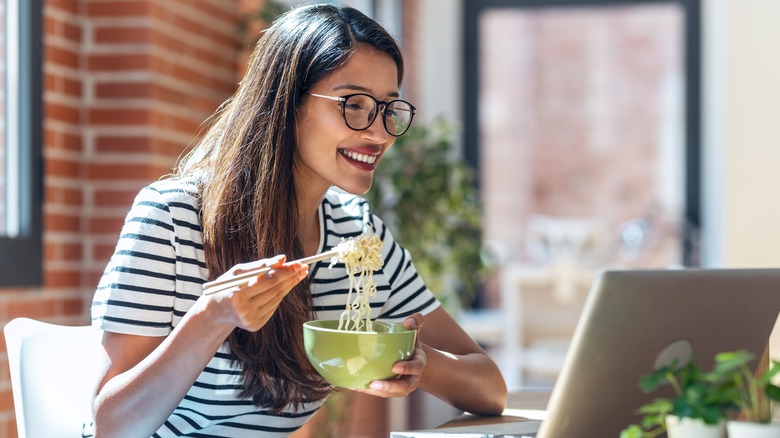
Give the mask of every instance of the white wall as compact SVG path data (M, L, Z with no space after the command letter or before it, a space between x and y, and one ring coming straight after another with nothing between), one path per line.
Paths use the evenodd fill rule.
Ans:
M416 115L426 122L442 115L450 120L462 120L462 99L465 92L463 82L462 66L463 60L463 33L462 0L417 0L419 13L418 26L415 30L419 36L415 41L418 45L415 50L419 56L413 73L418 81L418 95L420 112Z
M705 222L710 225L705 232L706 263L713 266L752 267L780 267L780 135L780 52L777 47L780 40L780 0L704 0L705 56L704 64L705 86L703 96L705 122L703 153L705 157Z

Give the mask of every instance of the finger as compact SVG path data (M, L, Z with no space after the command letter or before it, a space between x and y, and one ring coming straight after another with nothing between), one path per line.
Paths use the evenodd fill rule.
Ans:
M302 266L298 272L269 290L258 294L250 299L251 306L257 310L254 311L255 319L253 326L259 329L268 321L277 310L281 302L286 296L301 279L305 277L308 272L308 266Z
M414 375L421 376L427 362L427 357L423 349L419 346L417 346L414 351L412 357L408 360L397 361L392 368L392 372L399 376L410 375Z
M403 322L404 327L410 330L417 330L421 329L424 323L424 318L422 314L418 313L415 313L410 316L406 318Z
M254 306L261 306L274 301L280 302L308 273L308 266L298 264L299 266L286 269L273 270L261 278L257 280L256 286L248 295Z
M258 276L247 283L248 286L260 285L266 288L271 288L283 282L290 277L296 276L300 270L304 268L304 264L296 263L290 264L278 264L268 271L260 274Z
M264 282L270 287L274 287L289 285L295 285L308 274L308 266L296 262L276 267L264 275Z
M270 267L280 266L284 264L287 260L287 259L286 255L282 254L281 254L269 259L268 258L267 265Z
M376 380L371 382L368 388L360 390L363 392L373 395L383 397L402 397L407 395L416 389L419 380L420 379L412 376L408 376L393 380Z
M282 264L286 261L286 257L284 254L280 254L271 258L262 259L250 262L237 265L234 270L234 273L238 274L249 271L265 267L273 267L278 266Z

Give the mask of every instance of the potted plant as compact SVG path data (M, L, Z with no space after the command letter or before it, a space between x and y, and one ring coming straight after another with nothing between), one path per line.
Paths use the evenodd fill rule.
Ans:
M705 373L692 360L683 366L678 366L676 361L640 378L639 386L646 393L652 392L664 384L668 384L672 387L674 394L673 398L657 398L639 408L637 412L643 416L640 423L630 425L620 433L621 438L655 438L666 432L670 438L719 438L725 435L725 423L728 412L734 405L730 394L725 386L714 373Z
M754 374L748 364L755 358L754 354L744 350L726 352L716 355L714 372L719 380L725 383L732 400L738 412L737 417L729 420L727 424L728 433L730 438L740 438L744 437L759 438L780 437L780 422L772 422L771 401L780 401L780 387L772 383L772 379L780 370L780 362L771 361L771 365L759 368L758 372Z
M464 308L469 308L490 264L482 245L482 213L474 172L460 155L455 145L458 129L453 122L440 118L426 123L415 123L404 136L399 137L384 156L375 174L372 188L366 196L376 214L385 221L395 237L412 255L418 273L448 311L455 314Z

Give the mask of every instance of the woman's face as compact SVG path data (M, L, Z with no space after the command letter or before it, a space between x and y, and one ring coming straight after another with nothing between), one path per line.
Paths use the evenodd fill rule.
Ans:
M365 194L371 187L374 171L382 156L396 139L385 131L382 114L378 115L368 129L357 131L348 128L342 116L340 102L324 98L306 95L299 109L296 127L297 147L295 158L295 173L298 189L304 188L323 192L333 185L353 194ZM381 101L388 101L398 98L397 69L396 64L390 56L369 46L360 45L344 66L312 88L309 93L328 96L339 97L357 93L366 93Z

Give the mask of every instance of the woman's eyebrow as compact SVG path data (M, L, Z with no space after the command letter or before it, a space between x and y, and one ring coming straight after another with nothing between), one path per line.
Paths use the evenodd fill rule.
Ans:
M359 85L351 84L345 84L334 87L333 91L343 90L347 90L360 92L368 94L372 94L369 89ZM399 93L396 91L388 93L387 97L392 97L394 98L399 97Z

